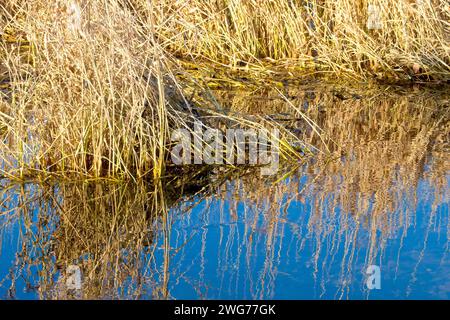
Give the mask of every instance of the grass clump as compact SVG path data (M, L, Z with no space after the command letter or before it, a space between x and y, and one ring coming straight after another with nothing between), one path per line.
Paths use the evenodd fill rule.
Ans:
M3 90L0 102L0 121L3 135L0 144L1 160L1 174L8 178L23 178L31 176L52 174L67 177L75 175L90 178L106 177L114 179L148 177L158 178L163 174L169 128L183 126L189 115L163 49L155 40L154 34L148 32L153 27L150 21L144 26L135 13L127 9L123 1L102 1L90 2L88 6L71 6L70 2L62 1L51 2L35 1L19 4L15 1L6 1L0 8L3 37L0 49ZM24 52L23 39L32 44L32 50Z
M200 119L199 111L194 112L175 76L179 69L160 39L155 15L159 13L156 7L136 8L130 1L61 1L54 2L36 1L18 4L14 1L6 1L0 8L2 38L0 49L3 90L0 102L0 125L2 137L0 144L0 173L4 178L21 179L30 177L54 175L64 178L80 177L84 178L135 179L146 177L158 179L164 175L166 163L169 158L170 136L171 131L178 128L191 128L193 119ZM250 126L259 124L243 119L234 119L239 123ZM214 109L218 106L212 105L214 117L221 117Z

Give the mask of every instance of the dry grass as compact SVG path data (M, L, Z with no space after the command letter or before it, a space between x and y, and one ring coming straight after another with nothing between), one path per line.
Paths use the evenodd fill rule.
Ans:
M308 1L306 6L289 1L258 2L233 0L208 2L191 0L150 2L138 0L96 1L56 1L51 3L40 0L21 2L6 0L0 5L0 135L0 173L3 178L18 179L56 175L62 178L105 178L117 180L150 177L157 179L165 174L171 129L189 128L194 116L193 108L198 109L206 125L218 125L218 119L227 125L257 128L278 126L283 131L281 140L285 157L299 159L293 144L301 144L289 131L268 117L225 113L204 81L198 81L183 70L174 55L190 59L194 66L203 61L222 66L224 82L231 81L226 73L238 70L251 77L268 79L290 70L304 73L306 69L351 79L362 79L381 73L383 77L415 77L425 79L448 79L448 14L445 1L422 1L420 5L402 1L393 3L377 2L383 10L383 30L365 30L367 2L361 1L336 0L330 2ZM188 102L186 91L199 98ZM278 88L283 89L283 82L272 81ZM302 143L309 150L319 146ZM312 121L309 126L320 132L316 124ZM277 74L272 73L270 68L278 70Z
M212 62L243 70L252 70L286 68L296 74L304 74L307 70L327 76L362 80L373 78L400 80L414 78L448 80L450 71L449 22L449 6L446 0L428 0L420 1L402 0L398 1L380 0L343 0L323 1L319 0L297 1L282 0L264 1L226 0L208 1L184 0L174 1L158 1L158 33L164 43L181 56ZM368 29L369 4L379 6L381 29ZM132 0L136 4L142 1Z
M142 176L150 172L156 177L162 175L165 148L168 131L168 109L179 107L166 102L164 88L172 77L165 63L165 56L152 37L143 37L140 33L140 26L131 13L121 8L119 2L96 2L91 4L91 9L98 13L89 19L89 30L69 29L70 18L63 1L52 2L34 1L17 5L15 1L7 1L1 12L8 28L15 30L15 39L22 33L33 46L32 63L25 63L23 54L19 54L19 45L2 44L3 66L7 71L10 90L6 101L1 102L1 120L4 133L0 148L3 160L1 170L5 177L16 178L51 173L69 176L73 173L87 177L107 177Z
M0 143L1 174L4 178L19 179L40 177L44 179L50 175L56 175L62 178L105 178L117 180L150 177L156 180L164 175L168 151L171 130L178 128L189 128L194 116L192 107L184 96L184 90L174 76L183 72L166 51L167 47L160 41L154 14L159 12L150 6L143 11L130 5L128 1L83 1L73 7L78 2L61 0L56 2L34 1L18 4L14 1L5 1L0 8L0 29L3 33L0 44L2 95L0 102L0 124L2 139ZM220 116L213 98L204 103L213 109L202 113L213 113L216 118ZM233 118L245 126L262 126L249 120Z

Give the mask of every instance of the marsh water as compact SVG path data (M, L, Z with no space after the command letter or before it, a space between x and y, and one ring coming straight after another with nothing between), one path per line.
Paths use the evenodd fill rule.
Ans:
M0 298L5 299L389 299L450 299L449 220L449 97L447 89L415 87L411 88L357 89L284 88L282 99L279 92L268 89L240 92L223 90L215 93L228 111L256 115L269 115L315 149L313 154L295 163L282 163L277 175L263 178L255 168L212 168L194 167L179 175L169 176L159 183L123 184L49 181L45 183L13 184L3 180L0 191ZM380 288L368 287L370 265L380 267ZM306 124L300 112L305 113L322 131L320 136Z

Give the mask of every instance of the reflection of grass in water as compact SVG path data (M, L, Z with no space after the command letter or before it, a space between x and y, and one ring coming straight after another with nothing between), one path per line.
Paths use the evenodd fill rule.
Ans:
M311 164L302 165L288 176L289 170L281 172L279 177L262 179L251 171L242 177L230 171L211 176L209 170L178 178L156 188L147 186L98 184L88 185L61 185L53 187L2 189L2 203L12 210L3 210L3 217L20 217L23 224L22 250L15 268L34 284L39 283L41 298L66 297L64 289L56 274L58 266L63 272L68 265L75 263L81 265L84 276L83 297L138 297L171 298L171 284L180 277L187 281L182 267L173 264L175 257L206 254L188 252L189 242L197 231L184 229L171 232L176 214L189 214L190 206L203 199L208 203L217 198L223 202L219 218L224 223L245 217L245 231L238 239L233 233L217 242L219 265L245 265L244 270L253 270L256 257L263 257L264 263L259 273L245 272L238 277L249 284L253 298L272 297L278 266L283 257L282 244L290 240L290 254L300 256L307 239L313 239L313 254L310 259L321 294L333 276L331 266L342 258L339 282L342 288L335 294L338 298L347 296L355 269L356 252L363 247L366 264L377 264L391 238L404 238L408 229L415 221L416 205L420 199L429 198L433 208L425 218L429 221L428 232L434 220L445 221L445 217L436 217L438 205L448 201L447 173L448 169L448 110L443 107L444 99L421 92L413 95L381 94L375 98L340 100L331 93L290 93L292 104L299 105L308 100L308 116L319 124L334 140L329 145L332 157L318 153ZM292 222L286 209L295 201L312 203L311 214ZM261 100L255 101L247 98L247 107L251 109L286 108L286 118L292 109L281 100L270 101L268 106L260 107ZM433 194L418 196L418 183L422 179L433 188ZM31 279L27 273L33 266L42 268L39 279ZM179 195L187 192L198 195L186 204ZM313 132L299 131L306 142L316 139ZM242 239L240 254L232 251L232 242ZM228 174L233 182L223 186L222 178ZM286 228L293 230L293 239L285 239ZM192 283L201 283L206 280L202 273ZM301 121L295 120L289 126L302 128ZM417 249L426 250L426 236ZM161 248L163 253L161 260L156 260L155 255ZM228 281L229 273L219 272L224 281ZM230 99L230 107L244 97ZM174 236L178 245L170 247L169 242ZM245 212L238 212L239 204L245 204ZM284 175L290 179L273 184ZM199 286L199 295L206 294ZM302 178L305 174L309 179L305 182ZM155 247L157 243L163 244L162 248ZM338 253L344 247L343 257Z
M352 275L362 270L354 270L356 254L362 243L366 244L365 260L367 265L377 262L383 254L390 238L406 237L406 232L415 222L416 203L425 196L417 197L418 182L423 179L433 188L434 194L427 195L433 204L432 210L426 218L434 222L438 205L447 202L448 142L448 95L425 90L417 92L367 91L350 93L333 90L316 91L312 88L297 90L289 88L285 94L291 101L290 105L278 97L277 91L263 90L249 94L224 92L221 100L228 111L254 115L259 112L272 114L299 136L300 140L319 145L319 137L292 108L292 104L307 109L306 114L323 129L331 154L318 153L312 163L300 169L298 176L308 175L309 179L307 186L299 182L294 173L290 182L271 185L254 176L240 179L232 189L236 191L230 195L225 187L223 199L230 211L222 213L226 222L243 216L237 212L238 205L243 202L247 208L244 213L246 224L243 239L248 270L252 270L253 257L261 254L258 245L263 241L266 247L264 268L258 276L251 273L241 274L254 290L252 298L271 297L281 248L286 226L298 231L291 252L301 252L306 238L313 237L316 251L311 260L322 293L332 274L331 266L338 258L343 258L339 281L342 286L335 297L347 297ZM313 205L309 220L289 221L285 214L292 201L306 201ZM230 252L228 243L236 239L225 239L218 246L220 265L235 265L244 260ZM344 257L339 256L339 249L342 245L345 249ZM418 248L426 249L426 238L423 244L418 244ZM301 229L301 225L307 225L306 234ZM265 237L259 236L262 229Z
M199 180L191 180L192 187L188 186L189 182L180 183L176 177L170 180L170 187L129 184L113 184L109 183L41 185L34 184L20 185L9 185L1 189L2 217L2 232L9 233L8 225L20 224L20 249L13 267L12 278L2 279L1 284L11 283L9 294L14 298L16 281L23 276L30 290L36 290L40 298L47 299L80 297L72 292L68 292L65 283L67 279L66 270L71 265L79 266L83 274L83 287L82 298L138 298L143 296L151 296L155 298L169 298L168 287L170 259L169 237L170 233L170 216L166 210L180 200L180 196L189 197L199 192L208 194L215 183L221 183L219 178L216 182L204 177L203 185L197 185L202 175L194 172L192 176ZM163 234L164 263L154 271L154 252L162 248L156 247L155 234ZM34 278L34 272L38 271L38 278Z
M348 98L337 98L336 89L320 91L302 88L301 90L290 89L284 94L290 98L290 104L277 97L277 92L269 90L251 96L229 94L225 93L223 98L227 102L226 107L235 112L255 114L259 109L277 115L284 124L297 134L299 139L311 144L320 146L321 139L290 106L294 105L303 110L323 130L330 153L317 153L311 165L307 167L307 175L317 176L315 185L319 188L318 193L340 195L336 202L347 212L357 215L362 211L367 211L372 202L371 212L383 218L385 211L393 212L399 205L396 192L400 192L397 186L415 187L420 179L429 178L438 189L444 189L446 185L446 174L449 168L447 159L449 127L448 98L446 94L425 91L396 93L391 91L363 91L358 94L345 93ZM271 100L266 97L276 97ZM430 167L425 175L425 169Z
M340 242L344 241L346 250L340 276L343 283L350 285L352 263L359 240L363 233L362 228L368 232L366 259L367 264L372 264L383 253L386 243L382 240L403 236L399 231L408 229L415 222L414 215L416 211L418 182L423 178L434 190L434 194L427 195L433 204L428 221L434 221L438 205L448 201L447 173L449 168L448 157L448 137L450 128L448 124L448 96L425 91L411 94L378 91L373 97L367 91L362 99L356 95L346 94L348 98L337 97L335 90L319 92L312 90L298 90L292 89L285 94L290 97L291 105L286 103L271 91L261 93L261 97L224 94L230 109L238 112L253 113L257 110L272 110L274 114L284 114L283 122L297 132L301 140L317 145L318 137L291 108L292 104L308 109L307 115L322 128L325 137L330 138L329 147L331 155L318 153L312 164L301 170L299 175L307 174L311 179L310 186L296 186L294 181L270 190L256 181L241 184L247 202L251 198L256 213L264 211L268 234L267 240L268 249L276 240L269 237L274 228L284 224L280 216L289 202L284 199L308 199L313 205L311 217L307 222L309 234L316 238L316 256L312 257L316 272L324 268L326 274L338 251ZM345 297L347 287L343 287L341 293ZM268 96L276 98L264 100ZM255 221L260 217L256 214ZM326 276L321 280L326 281Z
M16 265L18 271L22 270L24 277L34 285L38 285L37 290L39 297L47 299L68 297L65 288L65 270L70 265L79 265L83 273L83 297L114 297L118 289L118 283L124 284L128 277L139 277L141 254L151 245L153 234L151 229L154 216L145 214L149 209L145 208L152 198L138 192L143 190L112 185L68 186L61 185L56 187L35 186L19 187L12 190L12 195L17 198L18 203L28 202L29 204L21 209L15 208L17 217L23 225L22 244ZM28 271L41 269L38 279L33 279ZM134 292L123 292L131 298ZM13 287L16 279L12 279Z

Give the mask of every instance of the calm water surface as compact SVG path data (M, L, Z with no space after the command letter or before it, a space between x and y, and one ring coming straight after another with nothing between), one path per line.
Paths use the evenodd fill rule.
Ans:
M216 169L162 182L160 186L138 185L57 183L48 185L3 183L0 192L0 299L104 298L109 299L426 299L450 299L449 220L448 95L425 92L405 93L369 93L363 98L348 92L349 98L336 98L332 92L291 91L285 94L329 135L313 158L295 165L282 165L278 177L261 178L258 170L235 170L225 179L228 169ZM283 123L312 145L320 145L318 137L304 126L286 103L271 97L272 93L263 91L246 95L220 92L228 110L253 113L263 108L285 118ZM381 290L368 290L366 269L372 265L380 266Z

